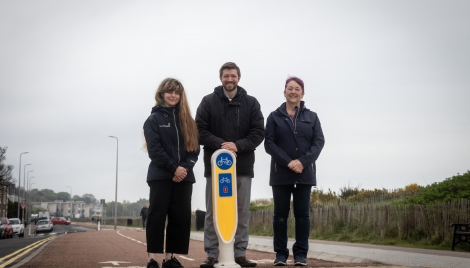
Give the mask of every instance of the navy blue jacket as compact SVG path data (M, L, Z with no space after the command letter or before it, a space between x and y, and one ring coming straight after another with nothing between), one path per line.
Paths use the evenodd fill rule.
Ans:
M152 108L152 112L144 124L143 128L149 157L151 161L149 165L147 177L147 182L158 180L170 180L174 177L174 173L179 166L186 168L188 172L187 177L182 181L195 182L195 178L193 168L197 161L200 150L199 149L195 152L186 152L184 145L184 140L179 122L178 109L173 107L156 106Z
M254 177L255 148L261 144L264 138L264 118L261 111L260 105L254 96L249 96L245 90L238 85L237 92L231 102L224 94L222 85L214 88L214 92L204 97L201 102L198 108L195 120L198 126L200 144L204 146L204 177L211 177L211 159L212 155L216 150L220 149L223 142L234 142L237 148L236 169L237 175Z
M320 154L325 142L319 119L316 113L311 111L304 106L304 102L302 100L301 107L297 110L293 120L291 120L286 111L286 104L284 103L277 109L268 116L266 128L265 143L264 143L266 152L271 155L270 185L282 185L297 184L316 185L316 169L315 162ZM302 164L304 168L302 173L297 174L286 166L294 159L298 159Z

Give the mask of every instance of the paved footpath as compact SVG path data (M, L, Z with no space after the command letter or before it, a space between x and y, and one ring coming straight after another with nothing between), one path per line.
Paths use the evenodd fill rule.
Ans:
M147 260L145 231L135 228L120 227L115 231L112 226L106 226L100 231L93 230L89 232L73 233L62 235L48 243L28 257L10 267L61 267L142 268L146 267ZM446 252L436 251L416 252L412 249L401 250L395 247L384 247L367 245L317 241L311 240L308 267L385 267L389 268L402 267L470 267L470 253L464 252ZM271 267L275 256L272 250L272 239L268 237L257 237L251 236L247 257L257 262L259 267ZM189 255L175 255L185 268L197 268L206 256L203 249L202 232L192 232ZM407 259L422 255L418 261L413 262ZM158 254L157 260L161 264L164 255ZM87 228L96 228L96 225L84 224ZM430 264L421 259L427 259L431 260ZM292 267L292 257L288 264Z
M362 263L377 262L385 264L407 267L430 267L453 268L470 268L470 252L462 252L408 248L392 246L385 246L365 244L338 242L334 242L318 240L309 240L309 250L308 257L323 260L342 262ZM250 236L249 249L273 252L273 242L271 237L264 237ZM203 240L203 232L191 232L191 239ZM294 240L289 238L288 248L292 248Z

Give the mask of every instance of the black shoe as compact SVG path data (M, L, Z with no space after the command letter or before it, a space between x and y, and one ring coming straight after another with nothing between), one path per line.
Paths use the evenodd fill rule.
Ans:
M160 265L153 259L152 259L148 262L147 267L148 268L160 268Z
M213 268L214 266L214 264L218 263L218 260L217 259L212 257L208 257L204 262L200 264L200 268Z
M295 256L294 259L294 266L306 266L307 264L306 258L305 257Z
M171 257L170 260L164 261L163 260L162 267L169 268L184 268L181 264L175 257Z
M274 261L274 266L286 266L287 264L287 258L284 256L277 256L275 260Z
M244 256L240 256L235 258L235 262L241 266L242 267L254 267L258 264L255 262L251 261Z

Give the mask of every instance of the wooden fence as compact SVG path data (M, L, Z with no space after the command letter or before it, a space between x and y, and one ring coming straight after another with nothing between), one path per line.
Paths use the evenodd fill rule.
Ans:
M401 205L379 204L341 204L334 206L316 207L310 209L311 231L311 235L328 233L332 234L344 231L353 231L362 230L368 234L384 238L388 237L392 238L407 239L433 239L437 242L444 241L451 239L452 233L451 223L465 223L470 222L470 211L469 200L465 199L430 205ZM258 233L260 231L265 234L272 233L273 211L252 211L250 219L250 229ZM292 210L289 219L289 233L293 233L294 225Z

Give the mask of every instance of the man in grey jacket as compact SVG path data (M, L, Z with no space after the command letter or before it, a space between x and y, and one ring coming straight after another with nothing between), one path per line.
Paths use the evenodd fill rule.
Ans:
M235 63L227 62L219 69L219 76L222 86L215 87L214 92L204 97L198 108L195 120L198 126L200 144L204 146L204 159L206 183L206 212L204 238L204 247L208 257L199 267L204 268L212 268L214 264L218 262L219 249L218 240L214 227L212 207L211 166L210 160L213 153L219 149L228 149L237 157L236 165L237 177L237 191L238 223L235 237L234 248L235 260L241 267L255 267L256 263L246 259L246 250L248 243L249 208L251 193L251 181L254 176L255 149L261 144L264 138L264 121L259 102L253 97L248 95L245 89L237 85L240 78L240 69Z

